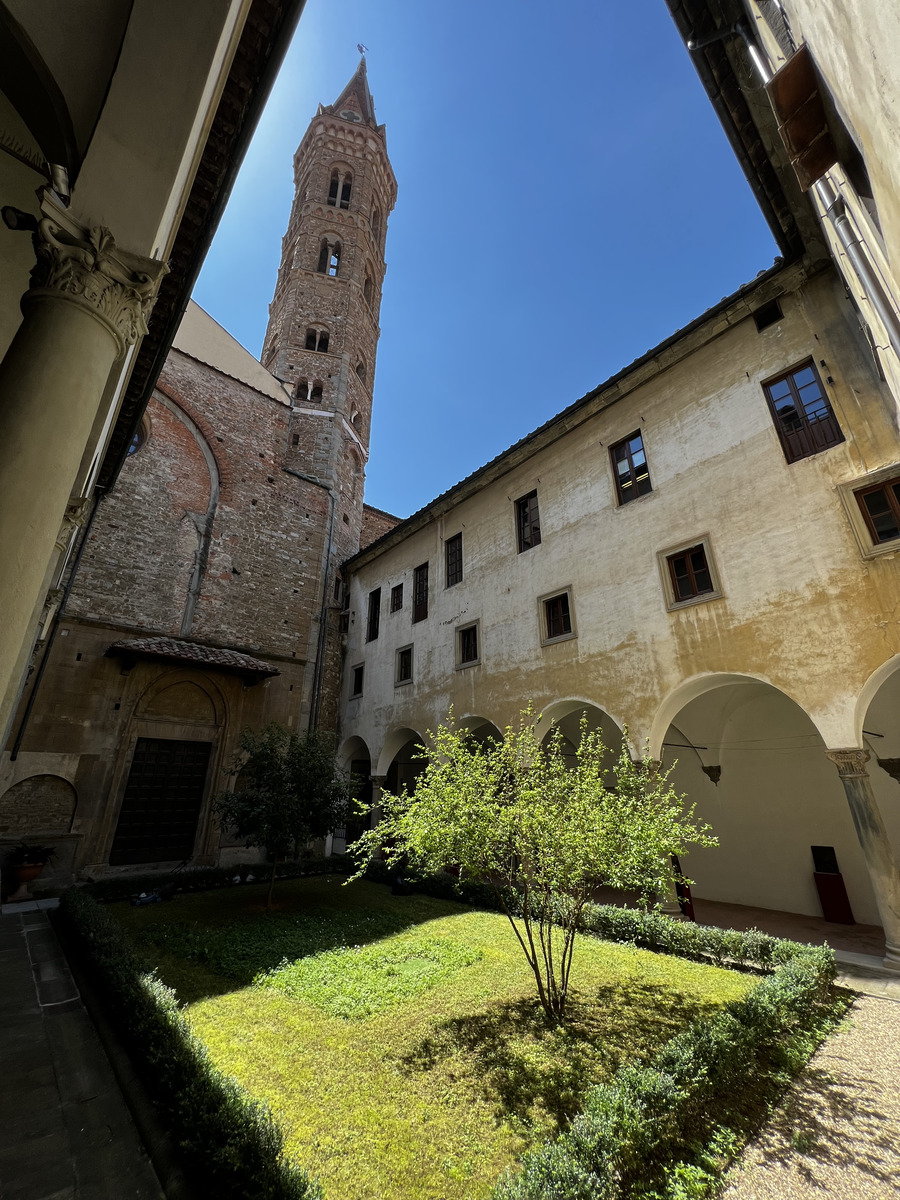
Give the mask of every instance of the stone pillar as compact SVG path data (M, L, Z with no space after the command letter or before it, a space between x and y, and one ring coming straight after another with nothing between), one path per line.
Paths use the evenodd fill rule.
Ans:
M77 492L85 460L104 448L98 443L105 416L118 399L116 363L146 332L146 321L166 265L119 250L110 231L104 228L83 229L49 194L42 199L42 216L34 236L36 259L29 290L22 298L23 320L0 366L0 545L3 549L0 599L0 738L8 726L30 653L38 619L60 557L57 542L70 505L82 501Z
M372 786L372 826L377 825L381 818L381 807L380 802L387 780L386 776L371 775L370 779Z
M869 757L869 751L861 748L825 750L826 755L836 766L845 791L858 837L863 851L876 900L884 928L886 943L885 967L900 972L900 866L891 846L871 785L865 765Z

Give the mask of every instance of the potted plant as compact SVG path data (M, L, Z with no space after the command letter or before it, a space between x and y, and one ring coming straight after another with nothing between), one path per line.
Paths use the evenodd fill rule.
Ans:
M15 845L10 852L10 860L17 885L16 890L6 898L11 902L30 899L28 887L41 873L44 867L56 855L53 847L27 843L23 841Z

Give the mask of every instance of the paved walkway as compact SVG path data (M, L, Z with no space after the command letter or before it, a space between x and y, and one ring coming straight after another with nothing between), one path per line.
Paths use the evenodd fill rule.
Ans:
M900 1002L861 995L841 1029L814 1056L758 1140L748 1150L741 1165L732 1171L722 1200L824 1200L830 1196L844 1200L892 1200L900 1194Z
M35 904L0 916L0 1197L4 1200L163 1200L163 1195L92 1023L84 1007L45 912Z

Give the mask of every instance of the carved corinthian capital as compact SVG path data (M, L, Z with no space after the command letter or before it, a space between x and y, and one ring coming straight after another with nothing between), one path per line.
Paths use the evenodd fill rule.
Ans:
M33 239L37 261L31 273L31 286L22 301L23 308L40 297L58 296L86 309L104 322L117 342L119 355L147 333L147 322L160 281L168 271L167 264L119 249L111 232L100 226L87 229L75 224L68 212L46 195L41 206L43 214Z
M825 750L825 754L836 766L839 774L842 779L867 776L866 763L870 756L869 750L862 748L848 748L844 749Z

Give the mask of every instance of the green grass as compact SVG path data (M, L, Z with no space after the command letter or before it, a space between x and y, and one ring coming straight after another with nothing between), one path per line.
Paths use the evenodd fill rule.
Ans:
M580 1109L585 1092L627 1060L645 1060L686 1023L747 992L754 981L745 975L582 937L576 945L568 1019L563 1027L549 1027L535 998L533 978L504 917L421 896L393 897L379 885L317 878L278 884L279 910L268 914L262 906L265 888L246 887L179 898L168 906L114 909L145 957L189 1005L189 1018L219 1067L269 1104L286 1131L288 1150L323 1181L329 1200L475 1200L488 1197L493 1181L526 1147L563 1126Z

